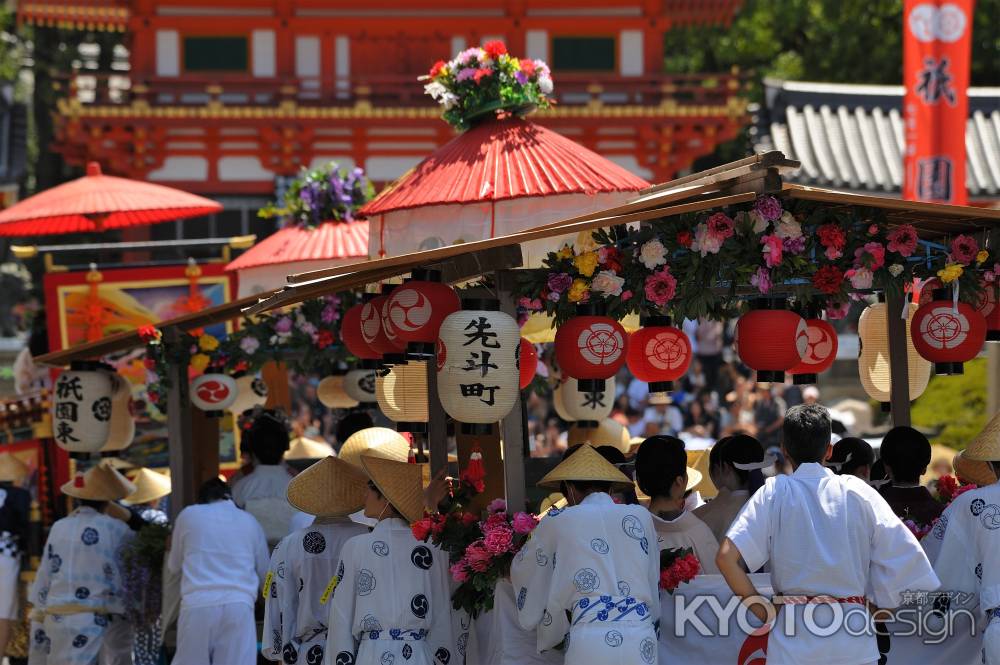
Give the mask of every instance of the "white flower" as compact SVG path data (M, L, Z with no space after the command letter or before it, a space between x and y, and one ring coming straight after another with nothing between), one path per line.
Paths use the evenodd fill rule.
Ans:
M458 102L458 96L450 92L445 92L439 101L444 106L445 110L449 110L455 106Z
M550 76L542 74L538 78L538 84L540 92L546 95L551 94L553 90L553 82Z
M904 268L901 264L893 264L888 267L888 272L894 277L898 277L903 272Z
M717 254L720 250L724 239L709 233L707 225L703 223L697 225L695 232L695 236L691 246L691 250L699 252L703 257L709 254Z
M775 226L775 234L782 239L796 239L802 236L802 232L801 225L789 211L783 211L780 219Z
M764 219L756 210L752 210L748 213L753 223L753 231L758 234L764 232L768 226L768 220Z
M598 273L593 279L591 286L591 290L610 296L620 296L625 282L624 278L617 276L613 271L605 270Z
M650 240L642 245L640 249L640 254L639 261L649 270L653 270L658 266L666 263L665 255L667 250L659 240Z
M853 288L858 289L866 289L871 288L873 281L873 274L868 268L860 267L848 272L852 273L849 278Z
M426 84L424 87L425 94L429 95L435 100L440 100L447 92L447 88L441 83L436 81Z

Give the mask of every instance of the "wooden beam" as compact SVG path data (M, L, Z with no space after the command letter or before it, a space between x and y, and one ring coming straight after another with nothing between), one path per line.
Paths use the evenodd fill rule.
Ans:
M683 186L713 184L718 183L755 170L762 169L793 170L801 166L800 161L787 159L781 151L771 151L751 156L706 170L694 173L646 188L639 193L645 195Z
M432 477L442 469L447 468L448 457L447 415L444 410L439 397L437 381L437 363L433 358L426 362L428 395L428 416L427 439Z
M907 346L907 319L900 317L899 313L903 311L904 300L902 295L891 293L887 294L887 328L890 368L890 403L893 426L911 426Z
M514 407L501 422L500 433L505 483L505 491L508 510L515 511L525 511L527 497L524 471L526 432L522 411L524 407L519 390ZM517 277L513 271L505 270L495 272L495 281L500 310L516 319L517 315L517 298L513 295Z
M186 354L182 354L184 360L180 361L175 357L168 358L168 375L170 383L167 398L167 419L168 449L172 488L170 505L172 522L184 507L195 503L197 494L191 410L191 405L189 396L188 365ZM169 327L163 330L163 343L169 347L177 348L180 342L180 331L174 327Z

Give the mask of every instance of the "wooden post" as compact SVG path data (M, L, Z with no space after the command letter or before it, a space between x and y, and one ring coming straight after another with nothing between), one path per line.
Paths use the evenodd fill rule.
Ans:
M524 406L519 392L513 408L503 420L500 429L507 505L509 511L521 511L526 509L525 463L524 454L526 435L522 411ZM517 317L517 305L513 290L515 285L515 273L509 270L495 271L496 289L501 311L515 318Z
M893 426L911 426L906 326L908 318L901 318L899 313L903 311L904 295L888 292L887 297L887 320L890 369L890 403Z
M221 418L208 416L205 412L194 407L191 411L193 452L191 465L196 490L206 481L219 475L220 465L219 440Z
M270 408L281 409L287 414L291 415L291 393L289 385L288 368L284 362L268 361L261 369L261 377L268 389L268 395L265 407Z
M163 342L168 348L168 374L170 385L167 397L167 417L169 462L172 487L170 507L171 511L171 520L175 520L180 511L186 506L195 503L197 492L195 480L194 455L188 376L188 359L186 353L175 354L179 346L181 333L176 327L168 327L163 330Z
M448 461L447 417L439 398L437 382L437 367L435 358L431 358L426 362L427 370L428 404L428 420L427 443L429 451L432 478L440 470L447 467Z

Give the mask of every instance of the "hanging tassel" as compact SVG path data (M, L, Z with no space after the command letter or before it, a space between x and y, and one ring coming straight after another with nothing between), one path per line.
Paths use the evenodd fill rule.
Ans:
M475 487L477 491L482 492L485 488L484 482L486 475L481 450L477 444L471 452L468 465L462 475L462 480L469 485Z
M408 456L408 463L412 464L416 464L416 452L414 448L410 446Z

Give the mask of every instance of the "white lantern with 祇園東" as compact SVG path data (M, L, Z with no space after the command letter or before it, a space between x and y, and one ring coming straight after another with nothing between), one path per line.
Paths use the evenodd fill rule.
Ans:
M105 364L90 362L74 362L68 371L63 372L56 380L53 390L52 401L53 437L58 445L72 454L97 453L107 442L111 427L112 399L120 379Z
M237 399L239 392L239 388L236 380L225 374L214 372L209 372L196 377L191 381L189 391L191 403L211 417L220 417L224 411L232 406Z
M235 400L228 408L237 417L245 411L252 409L256 406L262 406L266 403L268 395L268 387L262 378L254 374L247 373L234 377L237 388L237 396Z
M409 361L387 367L376 374L376 398L380 408L385 416L396 423L398 432L426 433L429 416L428 401L427 361Z
M135 433L135 421L133 413L131 385L128 380L118 376L117 386L112 397L112 412L110 429L107 441L100 451L102 457L115 456L130 446L134 439Z
M499 311L499 301L486 299L467 299L462 301L462 309L451 314L441 323L437 346L438 393L444 410L462 426L463 432L471 434L485 433L495 423L501 420L510 412L517 400L520 388L520 330L515 320L507 314Z
M346 409L358 406L359 400L354 399L347 393L346 386L346 374L334 374L324 378L317 384L317 396L320 402L328 408L335 409Z
M883 404L884 409L890 401L891 369L887 324L890 313L885 302L879 302L866 308L859 317L858 328L860 348L858 363L859 378L865 391L869 397ZM908 374L908 401L916 400L925 390L929 382L932 370L932 363L921 357L914 347L911 334L911 323L919 305L910 302L907 306L907 319L905 327ZM899 316L898 310L894 315Z
M597 428L603 420L610 416L614 404L615 394L615 378L606 379L603 389L595 391L581 390L580 383L577 379L569 378L556 389L559 394L559 400L563 411L570 421L575 421L578 427L585 428Z
M370 404L376 402L376 370L368 368L356 368L348 371L344 378L344 390L350 398L362 404Z

